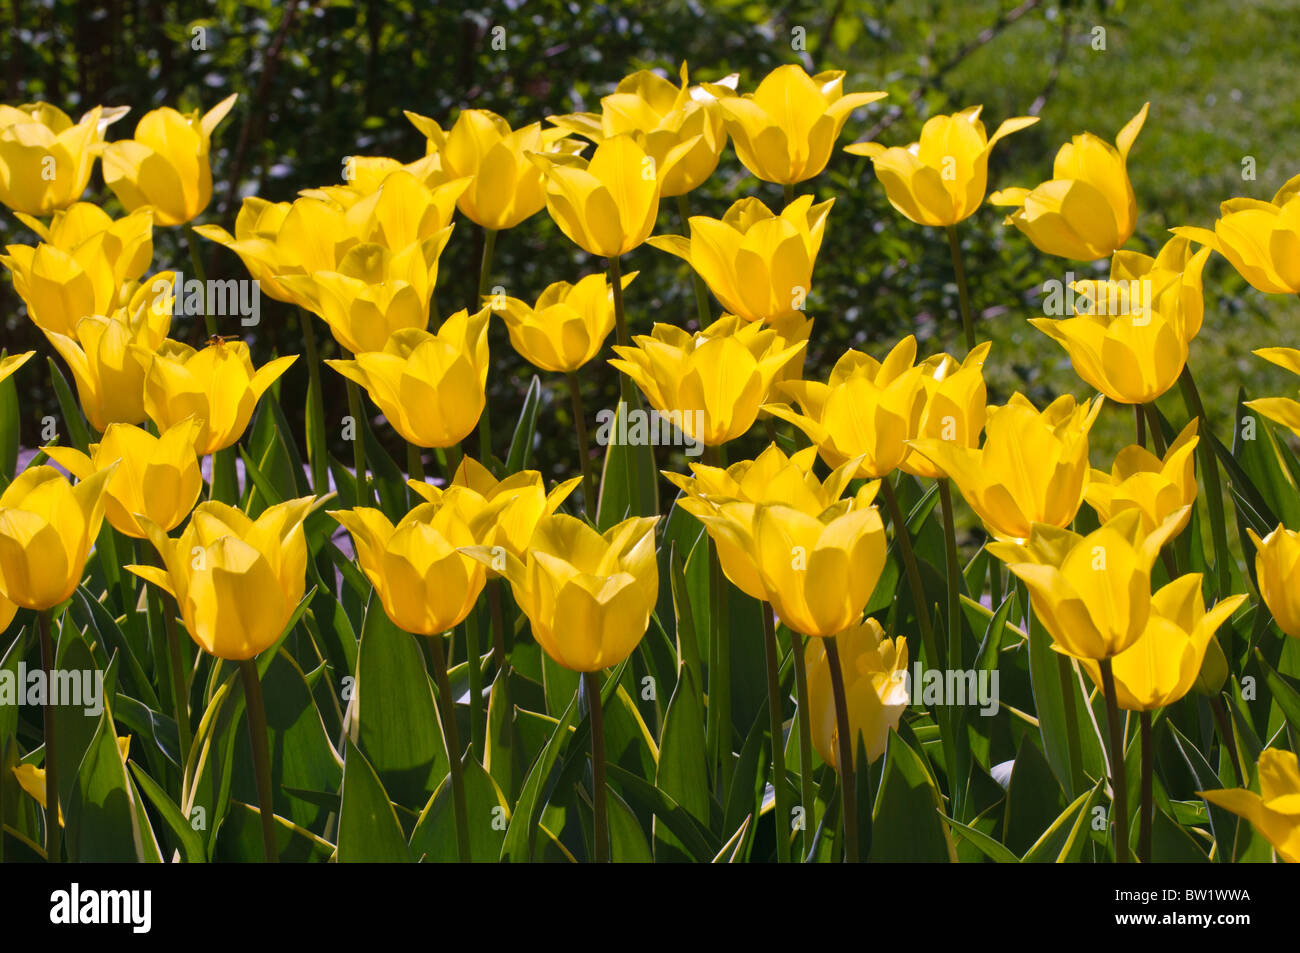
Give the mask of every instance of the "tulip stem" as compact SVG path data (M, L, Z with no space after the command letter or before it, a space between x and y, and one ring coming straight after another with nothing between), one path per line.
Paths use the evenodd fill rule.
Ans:
M773 781L775 797L775 826L778 862L786 863L790 862L790 847L791 833L788 827L791 813L788 804L784 753L783 708L783 699L780 691L779 672L780 661L772 608L768 603L760 603L760 610L762 614L769 704L769 726L772 742Z
M279 860L275 834L273 795L266 712L256 659L246 659L239 662L245 695L247 719L255 771L265 862L276 864Z
M1111 658L1099 659L1099 666L1108 719L1110 748L1109 755L1112 793L1115 858L1116 863L1126 863L1130 861L1129 842L1129 820L1127 808L1127 791L1124 744L1124 731L1117 704Z
M802 858L806 861L811 859L811 849L817 825L816 810L816 798L812 773L812 747L806 666L804 656L804 639L791 629L790 633L795 679L799 741L801 797L803 802L804 824L801 851Z
M1141 798L1139 820L1139 835L1138 858L1143 864L1151 861L1152 833L1154 815L1153 792L1153 777L1154 757L1151 715L1149 711L1142 711L1139 716L1141 753Z
M153 586L146 586L150 603L158 609L165 635L173 698L173 712L178 731L180 763L183 769L188 762L190 746L190 729L188 705L189 694L176 624L166 596L154 590ZM164 560L152 547L147 549L136 541L136 558L138 562L166 568Z
M55 713L52 692L47 692L43 712L44 735L45 801L45 849L47 862L54 863L60 861L60 822ZM52 678L55 665L54 648L51 630L52 609L43 609L37 615L42 663L47 679Z
M328 462L319 353L311 314L305 310L299 310L309 377L307 421L307 445L312 477L312 487L317 496L324 495L328 488Z
M699 273L692 269L693 286L698 318L702 330L711 324L711 316L706 285ZM689 200L688 193L677 196L677 204L683 230L688 240L691 234Z
M492 629L494 661L499 671L505 671L509 665L505 641L505 630L501 597L501 579L488 579L486 583Z
M707 747L718 768L719 790L729 790L732 768L733 734L731 692L731 644L727 602L727 581L722 571L716 543L710 537L707 543L709 560L712 638L711 653L717 664L710 666L708 720L706 732ZM722 469L725 465L721 448L705 446L704 459L709 465Z
M961 316L967 351L973 350L976 344L967 279L960 244L955 225L947 225L946 230L956 282L958 287Z
M785 183L783 187L783 197L784 205L788 206L794 202L795 198L795 185L792 183Z
M938 652L929 612L927 607L918 564L911 543L909 532L898 499L890 481L887 477L880 480L881 489L894 529L895 541L904 565L912 595L927 662L931 667L942 668L944 663Z
M440 720L442 724L444 745L449 763L457 837L458 857L463 864L471 861L465 789L459 739L455 715L455 708L441 636L428 637L430 656L439 698Z
M945 537L945 570L947 581L948 649L949 661L960 661L961 634L960 601L960 576L961 572L956 541L954 511L949 478L941 477L937 480L939 492L942 518Z
M606 795L605 743L603 725L603 712L597 673L583 672L581 678L586 696L590 719L593 774L593 819L594 861L600 863L610 862L610 847L607 816Z
M186 240L195 277L203 291L203 313L206 332L210 337L215 336L218 332L216 321L208 306L206 274L199 249L198 236L191 223L186 223L185 228Z
M348 379L347 385L349 413L353 421L353 457L356 481L356 492L359 505L367 506L372 503L373 498L370 492L366 468L366 457L364 438L363 404L359 385L354 381Z
M1218 581L1218 591L1221 597L1230 591L1230 561L1222 494L1217 458L1213 447L1214 437L1200 396L1189 367L1184 365L1180 378L1180 385L1186 406L1190 414L1198 418L1200 438L1196 450L1201 459L1201 469L1205 479L1205 491L1215 552L1216 574Z
M584 508L588 515L594 516L596 512L596 486L590 458L590 448L584 407L580 390L580 382L576 372L571 371L566 375L570 394L583 480Z
M416 481L423 482L426 476L422 453L422 448L408 442L407 447L407 461L409 478Z
M484 306L483 301L489 285L497 235L496 229L483 228L483 245L478 280L477 299L470 313L476 313ZM485 466L492 470L492 432L490 411L491 401L487 400L480 415L478 425L479 447L479 459Z
M1147 415L1153 446L1158 456L1163 457L1167 451L1167 446L1161 424L1159 414L1153 401L1143 406Z
M855 863L859 862L859 851L853 742L850 730L845 688L836 637L829 637L824 640L830 674L835 711L842 812L843 816L844 850L846 862Z
M1139 403L1132 404L1135 413L1136 435L1136 442L1137 446L1145 448L1147 443L1146 436L1146 419L1144 405Z
M464 454L459 441L443 448L443 459L447 486L450 486L454 481L463 459Z

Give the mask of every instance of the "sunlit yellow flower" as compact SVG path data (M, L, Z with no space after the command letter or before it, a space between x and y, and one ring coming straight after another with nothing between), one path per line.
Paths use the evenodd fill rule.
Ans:
M1300 402L1288 398L1278 397L1265 397L1246 402L1245 406L1286 427L1300 437ZM1254 354L1295 374L1300 375L1300 350L1286 347L1270 347L1254 350Z
M983 122L979 118L983 106L972 106L951 115L935 115L924 123L918 140L905 147L887 147L875 142L856 143L846 147L845 152L869 157L892 205L908 219L921 225L949 226L968 218L983 203L987 186L988 158L993 146L1002 138L1036 123L1039 117L1017 117L1003 121L991 138L987 137Z
M1194 416L1160 459L1140 445L1126 446L1116 457L1110 472L1093 469L1085 491L1085 499L1103 522L1126 509L1137 509L1141 514L1143 532L1151 533L1174 512L1186 509L1186 519L1174 529L1175 535L1184 529L1198 491L1195 475L1194 451L1198 443L1197 428L1198 420Z
M973 448L977 446L984 426L986 415L986 387L983 375L983 366L992 345L988 342L981 342L960 362L946 354L935 355L921 362L921 385L926 397L917 432L918 439L930 438L943 440L961 447ZM917 476L933 478L944 476L943 470L927 457L910 448L898 466L904 471Z
M441 159L435 151L409 163L403 163L396 159L384 156L347 156L344 161L341 184L299 190L299 196L327 202L346 210L380 189L386 179L395 172L404 171L431 189L444 182Z
M1120 130L1114 145L1087 131L1061 147L1054 161L1053 178L1033 189L1009 188L990 195L991 204L1016 208L1005 221L1019 229L1042 252L1071 260L1090 261L1109 256L1125 244L1136 228L1137 204L1126 167L1128 153L1146 121L1148 103Z
M1112 282L1149 281L1159 310L1165 314L1172 314L1176 308L1181 311L1181 319L1185 340L1190 343L1199 333L1203 322L1204 306L1202 273L1209 256L1209 248L1193 252L1190 239L1176 235L1165 244L1154 258L1139 252L1122 250L1115 253L1111 262L1110 278Z
M22 353L3 357L0 357L0 383L12 375L30 359L35 354L35 350Z
M0 201L14 211L34 216L46 216L77 201L87 188L95 159L102 146L105 128L129 111L126 107L104 108L96 105L76 123L51 103L37 102L18 107L0 106Z
M1300 638L1300 532L1290 530L1280 525L1261 540L1252 530L1247 530L1256 550L1256 575L1260 593L1279 628L1288 635Z
M1300 770L1295 753L1269 748L1261 752L1258 764L1260 795L1242 788L1197 792L1203 798L1246 819L1273 847L1280 858L1289 863L1300 863L1300 792Z
M613 290L603 272L586 276L574 284L563 281L553 283L544 290L534 305L513 297L488 298L487 303L506 323L512 345L521 356L540 369L560 373L576 371L597 355L615 324ZM632 271L621 278L623 288L627 287L638 273Z
M1266 293L1289 294L1300 293L1300 175L1296 175L1281 187L1270 202L1247 198L1234 198L1222 203L1220 217L1212 231L1203 228L1183 227L1172 229L1176 234L1208 246L1222 254L1252 287Z
M910 701L907 678L908 651L905 638L888 639L876 619L869 618L835 636L843 678L849 730L853 740L850 747L856 762L859 738L870 764L883 755L890 731L896 728ZM824 761L838 771L839 741L829 662L823 639L809 639L804 648L812 744Z

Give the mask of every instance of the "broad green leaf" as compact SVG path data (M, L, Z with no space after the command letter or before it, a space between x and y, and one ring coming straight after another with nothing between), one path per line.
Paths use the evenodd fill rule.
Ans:
M341 862L408 862L413 859L393 806L376 771L350 739L345 742L343 785L339 824L337 860Z

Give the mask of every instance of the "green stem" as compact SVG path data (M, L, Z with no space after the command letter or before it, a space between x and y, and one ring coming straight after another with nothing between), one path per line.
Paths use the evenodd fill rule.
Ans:
M256 660L247 658L239 663L245 695L247 717L259 803L259 810L265 863L277 863L279 859L275 835L271 767L265 706Z
M881 490L893 524L895 541L903 563L913 597L914 605L925 651L927 664L936 668L945 667L942 658L938 652L929 612L926 606L919 568L911 543L909 532L891 481L887 477L880 480Z
M477 607L470 614L465 623L465 628L470 711L471 743L476 759L483 760L486 743L486 714L484 710L482 688L483 684L479 632L480 614Z
M1139 819L1139 836L1138 859L1143 863L1149 863L1151 858L1153 820L1154 816L1153 791L1153 778L1154 756L1150 711L1142 711L1139 716L1141 753L1141 799Z
M593 775L593 812L594 860L599 863L610 862L610 847L607 816L606 793L605 745L602 704L598 682L598 673L584 672L581 677L586 696L590 720Z
M792 183L786 183L783 187L783 195L784 205L788 206L795 201L795 185Z
M199 249L198 236L191 223L187 223L185 227L186 241L195 278L199 281L203 291L203 305L205 328L208 336L214 336L218 331L214 315L211 315L207 294L206 274ZM177 294L182 294L181 289L177 289Z
M1109 729L1109 754L1114 820L1115 859L1118 864L1130 862L1129 839L1129 820L1127 808L1127 792L1123 726L1116 701L1114 680L1111 660L1107 658L1099 661L1103 692L1105 699Z
M454 481L463 459L463 453L460 443L454 443L442 449L444 472L447 484L451 485Z
M837 729L838 761L843 819L845 861L856 864L859 860L859 848L857 827L856 784L853 757L854 740L851 735L843 675L835 636L824 639L831 681Z
M1163 457L1168 450L1156 405L1152 402L1143 406L1149 423L1149 430L1151 434L1153 446L1158 456Z
M47 692L43 711L44 733L45 803L45 849L47 862L56 863L60 861L60 839L61 835L55 718L55 709L52 692ZM47 679L52 678L55 666L53 638L51 632L52 610L44 609L37 613L42 663Z
M698 318L701 329L708 327L712 322L707 289L706 285L700 274L692 269L693 286ZM683 230L687 238L691 237L689 198L687 192L677 196L677 204Z
M1180 385L1186 406L1190 414L1198 418L1200 438L1196 450L1201 459L1201 469L1205 479L1205 493L1211 526L1211 532L1215 550L1216 574L1218 582L1218 591L1221 596L1229 592L1230 584L1230 558L1226 530L1226 526L1217 457L1213 447L1213 434L1189 366L1184 365L1180 378Z
M945 537L945 572L947 579L948 651L949 663L958 663L961 657L961 627L960 590L961 570L957 547L953 504L949 479L941 476L938 481L942 519Z
M165 634L173 700L173 713L178 729L180 763L182 767L188 763L190 745L189 690L184 671L184 662L181 652L181 645L172 608L176 604L168 605L169 600L152 586L147 586L148 598L160 616ZM165 568L162 558L153 548L136 545L137 561Z
M711 601L712 649L716 659L716 667L711 666L709 675L708 748L718 768L720 790L728 790L732 772L733 731L731 695L731 641L727 605L728 600L727 583L718 555L716 543L710 537L708 544ZM720 468L725 466L720 447L706 447L704 454L705 463Z
M408 475L410 479L421 482L425 481L426 473L423 458L422 448L407 442L407 455Z
M312 477L312 489L318 495L326 494L328 486L328 456L326 442L320 358L311 313L300 309L299 313L309 377L307 420L307 448Z
M801 851L802 858L806 861L811 859L811 849L817 826L816 809L816 798L812 774L812 745L811 738L810 709L803 637L791 630L790 635L795 678L797 710L796 714L799 736L801 797L803 801L804 823Z
M584 508L588 515L594 515L596 511L596 485L590 458L590 448L584 407L580 391L580 383L577 373L572 371L567 373L567 380L570 393L583 480Z
M502 584L500 578L489 578L485 584L488 591L488 601L492 628L494 661L499 671L505 671L509 665L505 641L505 628L502 608L501 593Z
M373 498L370 490L366 465L366 453L364 443L363 403L359 386L355 381L347 380L347 386L349 413L354 421L353 458L356 481L358 504L364 506L371 505Z
M958 236L955 225L948 225L946 230L959 296L961 317L967 351L973 350L976 344L967 279Z
M483 300L488 290L497 234L497 230L484 228L482 258L480 264L478 283L478 295L474 308L470 311L476 312L485 306ZM491 401L487 400L484 405L478 424L479 446L479 457L484 466L492 469L492 431L490 413Z
M458 856L462 863L469 863L471 859L465 790L458 732L455 717L455 709L441 636L433 636L428 639L435 680L438 689L440 718L442 723L444 744L449 763L456 828Z
M1136 437L1136 444L1141 447L1146 448L1146 419L1144 405L1140 404L1132 404L1135 415Z
M788 804L784 751L783 712L783 698L780 691L779 678L780 659L775 634L775 625L771 606L765 603L759 603L762 615L769 704L769 727L772 743L773 781L775 793L775 824L778 862L787 863L790 859L790 810Z

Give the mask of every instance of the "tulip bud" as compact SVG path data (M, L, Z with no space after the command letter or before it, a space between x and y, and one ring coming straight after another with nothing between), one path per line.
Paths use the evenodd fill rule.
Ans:
M1256 573L1260 594L1279 628L1287 635L1300 639L1300 532L1289 530L1280 524L1262 540L1251 529L1247 531L1256 549Z
M20 107L0 106L0 201L15 212L33 216L47 216L76 202L85 191L107 126L126 115L127 107L94 107L74 125L67 115L50 103L31 103Z

